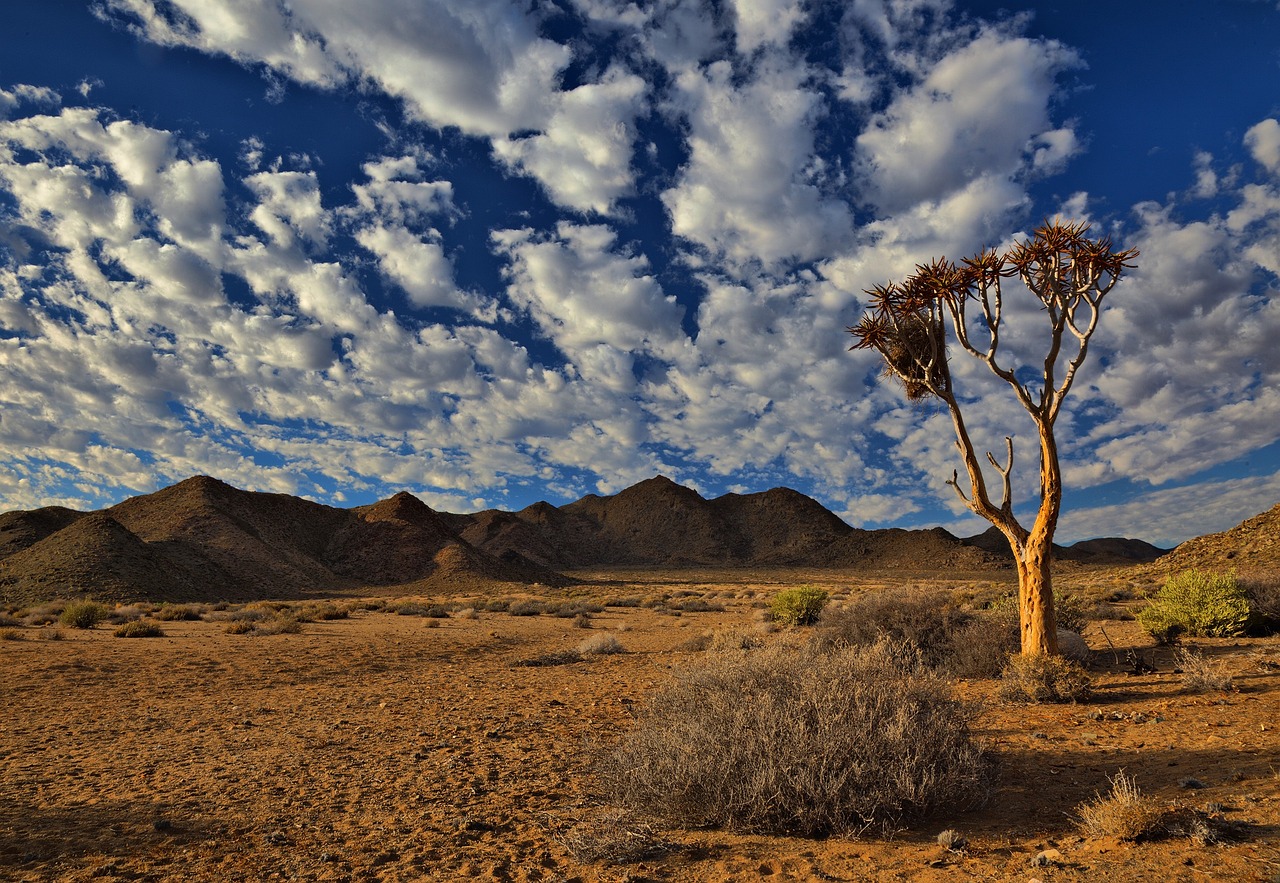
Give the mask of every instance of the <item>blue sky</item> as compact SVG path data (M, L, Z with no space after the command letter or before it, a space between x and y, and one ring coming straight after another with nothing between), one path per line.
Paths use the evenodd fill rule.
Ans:
M1050 215L1081 219L1143 255L1115 292L1059 428L1068 488L1059 540L1126 534L1165 544L1230 526L1280 501L1280 9L1271 1L1021 4L932 0L561 0L551 1L331 0L61 0L11 5L0 33L0 510L55 504L94 509L205 472L242 487L358 506L405 488L441 510L508 509L614 491L661 472L710 496L786 485L810 494L858 527L943 525L962 535L984 530L943 483L958 464L946 415L905 401L866 352L846 352L866 287L907 275L917 262L1008 244ZM973 365L956 368L980 444L998 450L1014 434L1019 511L1034 505L1035 450L1015 401Z

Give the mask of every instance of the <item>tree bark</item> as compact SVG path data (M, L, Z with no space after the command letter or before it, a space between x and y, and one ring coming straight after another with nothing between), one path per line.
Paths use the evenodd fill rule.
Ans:
M1055 655L1060 652L1057 639L1056 619L1054 614L1051 569L1051 541L1035 540L1033 534L1020 552L1015 551L1019 582L1019 607L1021 650L1023 656Z

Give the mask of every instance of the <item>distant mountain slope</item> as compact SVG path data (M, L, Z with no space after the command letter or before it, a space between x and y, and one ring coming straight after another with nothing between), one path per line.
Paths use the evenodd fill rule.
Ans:
M564 577L517 557L500 558L472 547L451 529L446 519L406 493L372 505L347 511L286 495L243 491L206 476L198 476L152 494L131 498L109 509L87 515L44 510L3 515L7 546L18 550L0 560L0 601L22 604L45 598L89 595L110 600L189 601L284 599L382 586L405 586L407 590L477 589L495 583L563 583Z
M1069 546L1054 545L1054 557L1060 561L1072 561L1083 564L1100 565L1117 565L1147 563L1157 559L1168 552L1142 540L1120 538L1099 538L1079 542ZM1008 540L994 525L982 534L966 538L964 542L1004 558L1012 558Z
M1226 531L1187 540L1156 562L1152 568L1168 572L1190 569L1280 569L1280 504L1265 512L1257 515Z
M17 511L0 514L0 560L29 547L64 528L85 515L85 513L61 507L46 507L29 511Z
M942 565L972 568L999 566L994 557L968 546L945 531L855 530L811 498L785 487L746 495L730 494L712 500L659 475L610 496L590 495L559 508L543 502L516 513L482 512L460 531L472 544L493 552L512 550L547 565L567 569L597 566L796 565L862 568L899 567L920 570Z

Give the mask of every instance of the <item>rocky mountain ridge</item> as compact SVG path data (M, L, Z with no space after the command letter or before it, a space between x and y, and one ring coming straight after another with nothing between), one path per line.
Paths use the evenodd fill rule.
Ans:
M444 513L403 492L371 505L341 510L288 495L243 491L207 476L199 476L90 514L55 507L0 515L0 600L10 604L87 594L105 599L154 601L282 599L393 588L406 593L466 592L489 586L565 585L572 581L560 571L607 566L805 566L829 568L975 571L1009 566L1008 552L988 535L962 540L944 530L854 529L811 498L788 488L708 499L660 475L610 496L589 495L560 507L542 501L517 512ZM1138 541L1106 540L1058 551L1063 559L1115 564L1147 561L1160 551Z

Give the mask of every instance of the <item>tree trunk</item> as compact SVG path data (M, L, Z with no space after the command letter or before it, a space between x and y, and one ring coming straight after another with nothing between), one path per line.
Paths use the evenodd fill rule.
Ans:
M1015 555L1018 561L1021 650L1024 656L1059 654L1051 572L1052 543L1060 510L1062 495L1061 472L1051 423L1041 418L1037 420L1040 439L1041 502L1035 523L1021 547L1015 546Z
M1021 651L1024 656L1052 655L1059 653L1050 566L1051 560L1051 543L1042 534L1037 542L1033 533L1021 550L1015 550L1019 582L1019 607Z

